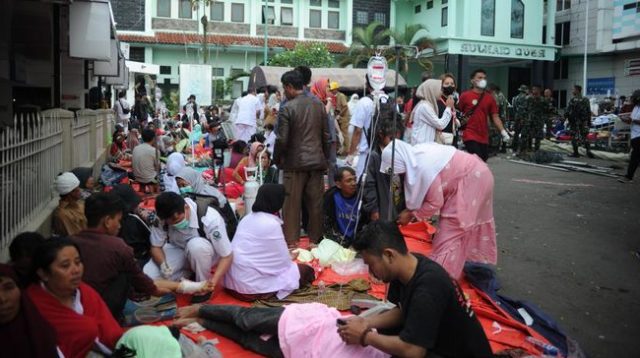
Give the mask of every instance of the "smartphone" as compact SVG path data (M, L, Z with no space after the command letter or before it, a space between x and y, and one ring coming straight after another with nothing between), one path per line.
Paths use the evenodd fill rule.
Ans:
M337 324L343 326L341 325L346 325L346 321L342 319L338 318L337 320Z

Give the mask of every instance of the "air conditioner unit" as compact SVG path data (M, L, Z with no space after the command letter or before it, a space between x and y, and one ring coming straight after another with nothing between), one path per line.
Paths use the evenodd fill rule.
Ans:
M637 59L630 59L625 61L624 70L625 77L626 76L640 76L640 58L635 58Z

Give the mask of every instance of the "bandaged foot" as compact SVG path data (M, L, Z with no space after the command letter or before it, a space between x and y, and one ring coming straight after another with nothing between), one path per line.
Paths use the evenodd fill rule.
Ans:
M211 290L208 281L194 282L186 279L182 279L176 292L184 294L200 294L212 291Z

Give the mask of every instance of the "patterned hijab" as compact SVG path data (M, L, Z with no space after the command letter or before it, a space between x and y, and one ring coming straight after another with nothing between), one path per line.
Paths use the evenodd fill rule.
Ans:
M438 113L438 100L441 96L441 92L442 80L430 79L422 83L417 89L416 94L422 101L425 101L430 104L436 113Z

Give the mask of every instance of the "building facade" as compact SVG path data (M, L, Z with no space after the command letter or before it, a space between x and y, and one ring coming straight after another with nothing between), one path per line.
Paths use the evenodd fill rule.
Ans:
M111 0L119 38L130 45L130 59L141 62L151 63L161 66L157 81L161 88L175 90L179 83L179 64L203 64L202 29L201 16L207 15L208 50L209 62L213 68L213 81L227 78L238 73L249 72L254 66L262 64L264 60L265 29L267 33L267 45L269 57L279 52L292 49L300 42L324 42L330 51L336 54L345 53L351 42L350 35L353 19L353 0L218 0L206 7L203 2L194 10L189 0ZM239 79L232 84L232 97L236 97L247 88L248 78ZM216 92L214 98L224 97ZM267 22L265 27L265 14Z
M560 107L564 107L570 98L573 85L581 85L585 94L590 97L601 98L605 96L628 96L636 89L640 88L640 2L629 0L565 0L555 2L555 44L562 47L559 58L554 67L554 89ZM586 85L585 87L584 65L585 41L587 58ZM589 4L587 25L587 3Z
M429 57L434 64L434 73L451 72L455 74L460 88L467 88L469 74L476 68L482 68L487 71L488 81L498 84L505 94L514 95L521 84L536 82L549 87L552 83L551 73L557 49L553 42L553 33L546 33L542 30L546 26L544 15L546 8L550 8L554 2L535 0L394 0L391 9L396 28L402 29L405 25L417 23L425 25L428 30L415 36L427 35L433 39L436 47L423 55ZM407 77L407 81L412 85L419 83L421 70L415 66ZM554 24L553 12L546 19L547 23Z

